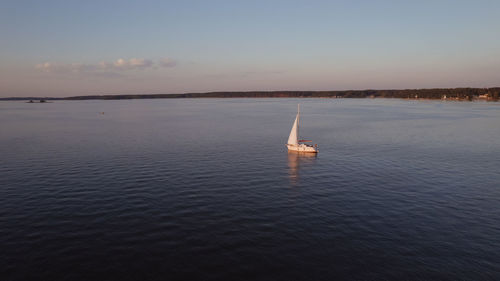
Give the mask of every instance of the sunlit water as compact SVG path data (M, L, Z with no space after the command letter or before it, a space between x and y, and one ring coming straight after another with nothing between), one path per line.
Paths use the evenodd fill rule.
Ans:
M175 100L71 101L38 104L0 102L0 280L354 280L500 280L500 104L493 103L352 99L180 99ZM321 153L316 157L288 154L285 145L299 101L302 107L301 135L319 144Z

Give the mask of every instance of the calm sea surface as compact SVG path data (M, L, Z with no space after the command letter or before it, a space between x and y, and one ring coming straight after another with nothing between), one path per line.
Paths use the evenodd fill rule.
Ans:
M176 100L69 101L40 104L0 102L0 280L389 280L500 280L500 103L351 99L180 99ZM285 146L299 101L301 105L301 135L320 144L318 157L288 154Z

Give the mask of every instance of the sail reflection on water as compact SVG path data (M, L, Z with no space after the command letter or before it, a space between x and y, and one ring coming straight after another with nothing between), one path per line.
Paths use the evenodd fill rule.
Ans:
M295 184L299 179L299 175L301 167L302 167L302 169L306 168L314 163L317 157L317 154L305 153L298 153L293 151L289 151L288 154L288 160L289 176L292 183Z

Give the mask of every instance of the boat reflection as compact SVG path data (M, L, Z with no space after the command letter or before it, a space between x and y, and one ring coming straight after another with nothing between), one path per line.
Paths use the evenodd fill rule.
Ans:
M288 151L288 158L289 176L292 184L298 183L297 182L299 178L299 171L301 166L306 167L314 163L317 157L317 154L313 153L303 153L292 151Z

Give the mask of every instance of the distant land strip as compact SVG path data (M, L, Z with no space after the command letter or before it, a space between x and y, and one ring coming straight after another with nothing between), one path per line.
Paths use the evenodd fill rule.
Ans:
M492 88L446 88L424 89L383 90L355 90L333 91L259 91L237 92L228 91L224 92L191 93L175 94L136 94L96 95L78 96L57 98L55 97L20 97L0 98L2 101L11 100L114 100L137 99L154 99L177 98L389 98L412 99L432 99L455 100L475 100L480 99L492 101L498 101L500 97L500 87Z

